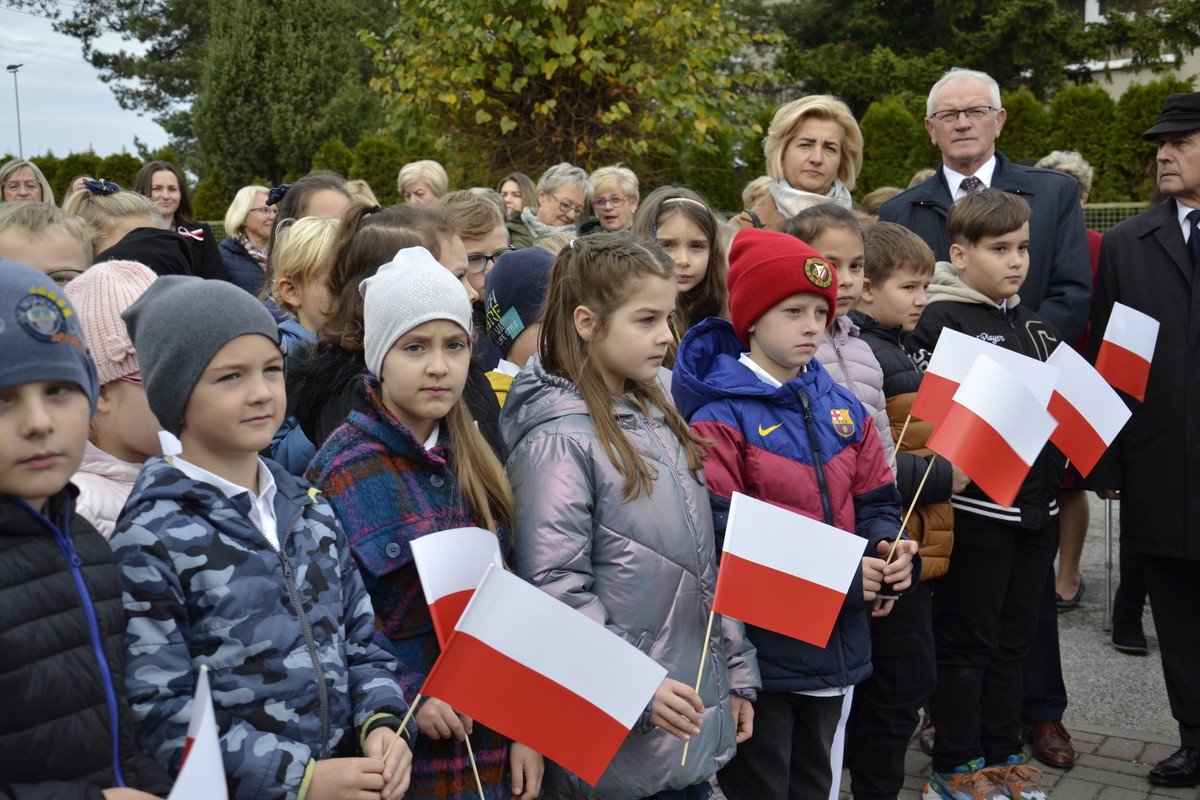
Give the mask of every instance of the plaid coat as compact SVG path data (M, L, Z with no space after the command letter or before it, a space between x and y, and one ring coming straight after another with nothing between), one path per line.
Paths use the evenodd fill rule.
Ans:
M343 525L376 610L380 632L375 639L398 658L401 683L408 698L417 694L440 651L412 556L410 541L423 535L452 528L477 525L459 491L457 479L447 461L452 444L444 427L435 448L429 452L382 404L376 379L366 378L366 403L352 412L346 422L330 435L309 466L308 478L328 497ZM454 740L433 740L421 735L414 748L412 783L406 800L478 797L465 746ZM476 723L471 739L485 793L497 799L508 796L504 778L508 740Z

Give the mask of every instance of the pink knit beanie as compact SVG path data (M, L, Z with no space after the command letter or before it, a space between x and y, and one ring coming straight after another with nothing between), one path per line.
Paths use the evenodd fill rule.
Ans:
M64 290L77 311L87 346L96 365L101 385L141 371L138 360L121 313L136 301L158 277L148 267L133 261L112 260L96 264L68 283Z

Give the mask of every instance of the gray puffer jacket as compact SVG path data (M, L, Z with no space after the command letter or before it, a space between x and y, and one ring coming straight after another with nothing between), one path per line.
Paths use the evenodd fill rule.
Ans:
M744 636L741 622L719 617L706 645L703 638L713 598L717 567L707 489L687 471L686 455L657 408L647 417L628 399L617 400L615 412L621 428L655 473L653 490L626 502L622 497L624 480L601 446L584 403L571 381L546 373L535 356L512 385L500 422L517 512L514 534L514 565L518 574L630 642L667 669L670 677L694 686L702 650L706 661L700 694L705 704L700 735L693 737L685 767L679 763L684 743L650 724L645 713L594 788L548 761L542 796L555 798L638 799L666 789L680 789L704 781L731 759L735 748L729 691L753 700L761 683L754 648Z
M835 382L851 390L869 412L875 424L884 453L885 460L895 476L894 451L895 447L883 387L884 374L869 344L859 338L860 331L857 325L847 315L836 318L835 323L822 339L816 354L817 359L833 378Z

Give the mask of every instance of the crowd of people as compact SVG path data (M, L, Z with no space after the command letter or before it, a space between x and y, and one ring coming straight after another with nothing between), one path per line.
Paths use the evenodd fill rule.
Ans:
M1157 142L1160 203L1100 236L1083 225L1092 169L1077 153L1055 152L1033 165L1013 163L995 147L1006 117L997 83L982 71L950 70L930 89L925 126L943 161L900 187L853 196L867 151L850 108L832 96L807 96L780 106L763 141L767 174L746 186L743 212L725 220L701 195L683 186L658 186L643 198L633 169L554 164L537 180L512 172L495 186L454 190L439 163L407 163L396 178L404 203L382 209L368 185L317 171L284 186L243 186L227 210L222 242L193 213L186 178L174 163L150 161L127 190L97 175L74 178L60 208L37 165L18 159L0 167L0 629L0 798L165 798L187 750L197 671L206 666L231 798L584 798L706 800L717 785L729 800L823 800L838 793L843 763L857 800L901 797L907 745L915 734L932 757L925 800L1045 800L1038 762L1065 769L1074 763L1056 620L1085 596L1079 568L1090 490L1121 502L1121 574L1112 641L1123 652L1146 653L1141 609L1148 593L1181 748L1147 774L1155 785L1200 785L1200 602L1190 572L1200 558L1200 503L1187 485L1200 460L1200 369L1200 93L1171 95L1145 139ZM596 785L433 697L413 703L440 651L410 545L419 536L474 525L495 533L509 569L652 657L668 674ZM942 330L951 329L1042 361L1063 341L1093 358L1115 302L1152 314L1162 327L1144 401L1096 470L1081 476L1052 444L1039 454L1012 505L996 503L965 472L926 447L933 427L909 413ZM861 563L823 648L724 616L707 628L732 498L741 492L862 537Z

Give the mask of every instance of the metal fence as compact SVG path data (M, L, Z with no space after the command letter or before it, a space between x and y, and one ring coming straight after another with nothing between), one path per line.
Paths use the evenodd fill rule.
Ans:
M1089 203L1084 206L1085 223L1087 228L1103 233L1123 220L1140 213L1149 207L1149 203L1144 202L1140 203Z

